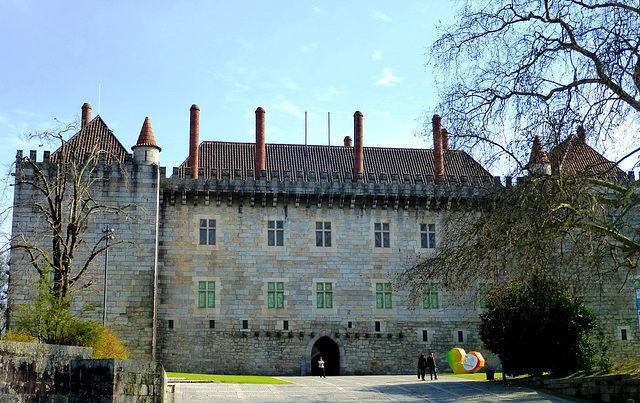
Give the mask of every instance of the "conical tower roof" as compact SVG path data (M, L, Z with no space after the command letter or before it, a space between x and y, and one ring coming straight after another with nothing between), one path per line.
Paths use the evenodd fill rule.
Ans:
M157 145L152 128L149 117L146 117L144 122L138 139L136 144L132 148L143 146L154 147L161 151L161 148Z

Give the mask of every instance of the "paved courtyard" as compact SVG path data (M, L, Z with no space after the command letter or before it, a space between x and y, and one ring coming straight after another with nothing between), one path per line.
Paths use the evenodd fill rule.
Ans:
M293 383L292 385L269 385L206 383L179 383L173 384L175 388L174 403L227 402L295 402L299 403L316 402L425 402L494 402L498 401L513 402L576 402L538 391L500 382L474 381L451 377L441 377L436 381L420 381L411 376L346 376L321 378L309 377L278 377Z

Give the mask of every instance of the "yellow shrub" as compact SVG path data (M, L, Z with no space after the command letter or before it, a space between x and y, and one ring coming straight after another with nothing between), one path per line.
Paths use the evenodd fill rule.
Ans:
M10 329L8 329L5 334L4 338L3 339L4 341L27 342L29 343L36 342L37 339L29 335L16 330Z
M100 336L94 345L88 346L93 348L93 359L126 359L128 356L128 351L126 347L122 345L122 344L115 334L110 329L103 328L101 331Z

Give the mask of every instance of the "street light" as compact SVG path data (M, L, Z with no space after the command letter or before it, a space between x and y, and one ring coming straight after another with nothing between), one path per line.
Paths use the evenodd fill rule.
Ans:
M107 280L109 245L109 240L114 239L114 235L115 229L111 228L107 225L102 231L104 235L105 241L105 254L104 277L103 304L103 326L106 327L106 320L107 290Z

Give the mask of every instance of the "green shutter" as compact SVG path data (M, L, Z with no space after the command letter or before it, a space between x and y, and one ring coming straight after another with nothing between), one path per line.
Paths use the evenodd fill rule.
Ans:
M329 292L325 293L326 308L332 308L332 293L330 292Z

